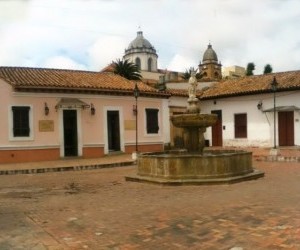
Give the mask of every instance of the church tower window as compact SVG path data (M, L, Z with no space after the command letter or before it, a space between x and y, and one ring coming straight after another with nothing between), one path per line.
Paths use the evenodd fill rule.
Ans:
M139 57L138 56L135 60L135 64L136 64L139 70L141 70L141 61Z
M148 71L152 71L152 58L149 58L148 61Z

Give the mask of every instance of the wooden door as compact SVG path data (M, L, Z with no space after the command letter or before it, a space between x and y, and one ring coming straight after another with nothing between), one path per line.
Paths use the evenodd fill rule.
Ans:
M294 146L294 112L292 111L287 111L283 112L278 112L278 126L279 142L279 146Z
M65 156L78 156L78 142L77 123L77 111L75 110L63 110L63 119L64 139L64 152Z
M222 110L214 110L210 112L213 114L217 114L218 118L216 124L212 126L212 146L223 146L222 131Z
M108 147L109 151L120 151L120 126L119 115L119 111L107 111L107 122L108 140Z

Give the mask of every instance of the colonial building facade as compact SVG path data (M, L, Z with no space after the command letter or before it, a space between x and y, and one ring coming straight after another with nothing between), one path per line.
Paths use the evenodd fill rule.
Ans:
M135 151L136 141L136 121L138 117L138 151L158 151L163 149L165 138L168 131L164 124L164 113L167 108L168 94L160 92L139 81L137 85L140 91L137 110L133 90L136 84L115 74L81 71L31 68L7 67L0 67L0 87L1 91L0 110L4 118L0 120L0 163L52 160L68 157L100 157L111 152L119 151L129 153Z

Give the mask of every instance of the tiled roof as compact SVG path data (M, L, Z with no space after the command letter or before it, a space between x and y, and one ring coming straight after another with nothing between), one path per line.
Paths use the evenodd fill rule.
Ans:
M173 89L169 88L165 91L168 93L172 96L177 96L184 97L188 98L188 90L186 89ZM201 90L197 90L196 92L196 96L199 98L202 95L203 91Z
M109 72L113 73L114 72L114 68L113 63L111 63L109 64L101 70L99 71L103 73L104 72Z
M132 93L135 86L135 82L126 79L118 75L111 73L105 73L85 71L37 68L15 67L0 67L0 78L1 78L10 84L17 90L23 90L27 89L34 90L62 90L99 92L114 94L125 94L127 95ZM162 96L170 96L166 93L162 93L155 89L139 81L138 85L141 95Z
M271 88L271 84L275 75L278 84L277 91L300 90L300 71L291 71L287 72L275 73L263 75L247 76L239 78L233 79L223 80L216 83L202 93L201 99L208 99L226 97L235 96L248 95L260 93L267 93L272 92Z

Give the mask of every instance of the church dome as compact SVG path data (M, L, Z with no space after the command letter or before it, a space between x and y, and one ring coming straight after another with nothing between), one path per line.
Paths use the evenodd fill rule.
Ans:
M142 30L137 32L137 37L131 42L126 50L125 49L125 54L131 53L144 52L152 53L156 54L156 50L155 49L148 40L144 38Z
M204 53L203 58L202 62L203 61L204 62L209 61L213 61L217 62L218 60L216 52L212 49L212 45L210 44L209 43L208 47Z
M135 48L151 48L153 47L149 41L143 37L143 33L142 31L138 31L137 33L137 37L129 44L128 49Z

